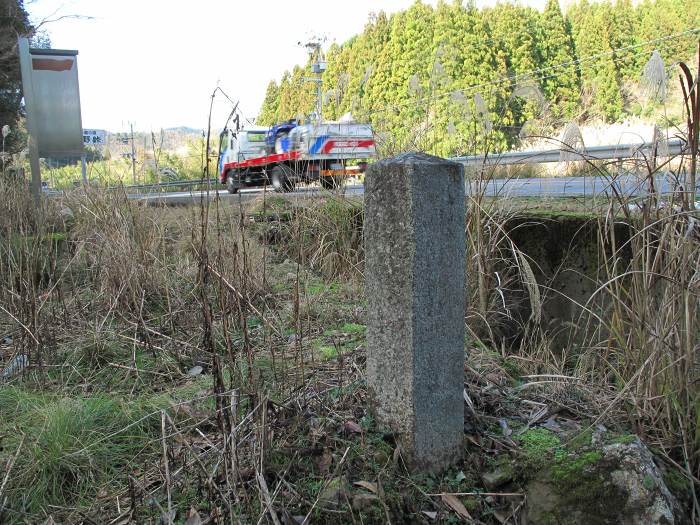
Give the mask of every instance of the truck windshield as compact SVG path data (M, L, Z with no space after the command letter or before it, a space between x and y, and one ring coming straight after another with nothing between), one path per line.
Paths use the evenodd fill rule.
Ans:
M266 132L263 131L259 132L248 132L247 134L247 138L249 142L254 143L264 143L265 141L265 133Z

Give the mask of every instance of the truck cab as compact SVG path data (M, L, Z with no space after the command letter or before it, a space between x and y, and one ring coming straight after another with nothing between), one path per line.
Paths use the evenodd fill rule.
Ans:
M258 126L250 126L237 131L225 129L220 136L220 171L224 164L234 162L238 162L262 156L266 154L266 135L269 128Z

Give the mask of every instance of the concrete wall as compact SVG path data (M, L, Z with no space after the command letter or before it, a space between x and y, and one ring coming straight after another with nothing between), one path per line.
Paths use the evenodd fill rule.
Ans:
M546 328L551 336L554 349L562 348L568 344L570 337L575 342L590 334L591 330L600 327L591 325L587 331L583 324L587 316L582 316L584 304L598 312L605 308L604 294L599 294L590 302L592 296L606 278L605 262L611 255L610 244L601 254L599 234L600 222L594 218L578 215L545 215L535 214L516 216L507 221L505 227L509 237L518 249L524 253L529 261L538 283L542 300L542 312L541 325ZM530 317L531 309L524 286L511 288L506 294L506 300L521 324ZM614 227L621 264L626 265L631 252L625 244L629 238L629 228L620 222ZM603 232L604 239L610 239L610 232ZM508 335L517 337L517 327Z

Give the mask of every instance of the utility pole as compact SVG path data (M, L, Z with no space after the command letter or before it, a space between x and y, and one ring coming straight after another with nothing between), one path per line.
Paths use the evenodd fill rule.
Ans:
M321 45L321 40L318 38L314 38L304 45L308 50L310 58L312 61L312 72L317 76L313 77L304 77L303 80L316 83L316 117L319 123L322 122L322 73L326 70L327 64L322 54Z
M132 176L133 184L136 185L137 183L136 176L135 153L135 147L133 127L133 123L130 123L131 139L131 147L132 153L131 151L132 169Z

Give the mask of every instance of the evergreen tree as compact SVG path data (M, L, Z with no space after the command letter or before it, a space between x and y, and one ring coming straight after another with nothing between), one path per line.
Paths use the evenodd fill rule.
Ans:
M432 37L433 23L432 8L417 0L409 9L392 17L389 38L379 59L380 76L374 86L383 106L378 122L380 128L387 128L396 144L405 145L411 142L415 145L417 139L424 139L426 131L424 127L428 106L424 98L426 94L429 73L432 63Z
M279 121L290 118L297 113L297 108L293 107L292 102L292 95L291 76L289 72L285 70L279 85L279 103L277 111L277 116L276 120Z
M5 152L15 152L21 150L25 143L25 135L19 130L21 91L21 78L17 46L18 36L30 36L32 32L28 19L28 15L21 0L3 0L0 15L0 128L5 125L9 125L11 131L5 142Z
M631 0L618 0L612 8L612 19L610 24L611 40L611 48L616 49L615 56L619 74L622 79L637 79L646 59L639 52L638 46L639 40L639 23Z
M507 132L512 141L518 134L521 126L528 121L541 116L541 103L518 96L521 87L530 86L530 92L538 92L541 88L538 71L541 63L538 46L539 15L535 10L508 3L498 4L494 8L483 10L490 29L490 33L494 46L498 48L498 58L506 64L509 82L503 84L510 95L508 102L514 119L508 125Z
M612 39L609 22L612 15L610 3L589 4L584 0L579 6L579 14L580 20L576 22L577 28L575 40L576 50L580 63L584 104L590 106L591 114L602 118L607 121L615 121L621 116L623 107L622 96L620 89L618 71L615 61L615 55L611 45Z
M349 76L349 82L347 90L352 105L351 110L356 118L363 120L371 118L370 112L371 108L370 87L375 77L377 65L381 51L387 43L389 36L389 21L384 11L377 14L371 14L364 31L353 45L353 53L355 60L350 64L348 72Z
M341 78L345 72L345 66L343 62L344 53L342 51L346 45L340 46L334 43L326 53L327 69L323 75L322 94L323 92L323 115L324 119L331 120L339 117L339 107L341 103L341 97L342 93L339 93L338 88L341 83Z
M269 82L264 100L258 117L256 121L257 124L270 126L276 122L280 103L280 89L276 82L273 80Z
M653 40L697 28L700 17L697 0L657 0L653 2L647 0L638 7L640 14L640 41L646 41ZM698 32L668 39L644 48L648 52L642 62L646 61L654 48L658 49L665 62L669 64L681 60L687 60L697 52Z
M417 1L407 10L388 16L382 12L371 16L362 33L339 45L333 44L327 52L328 69L323 76L324 118L334 120L350 110L359 121L369 122L380 135L395 142L399 148L418 147L443 155L507 149L517 143L524 126L554 117L557 124L566 119L591 116L613 121L624 116L623 86L638 79L639 72L654 47L659 47L666 63L691 57L696 48L697 34L653 45L644 42L698 26L700 22L696 0L648 0L634 9L630 0L621 0L590 3L586 0L570 6L564 17L557 0L548 0L543 13L515 4L501 4L479 11L473 1L440 0L435 8ZM311 75L308 65L286 72L278 84L269 84L258 121L266 124L313 112L316 98L315 85L302 79Z
M569 25L562 15L558 0L548 0L543 13L539 20L540 28L540 36L538 48L540 56L541 82L544 96L551 105L551 109L554 116L559 119L569 119L575 114L580 94L580 76L575 64L575 58L574 45Z

